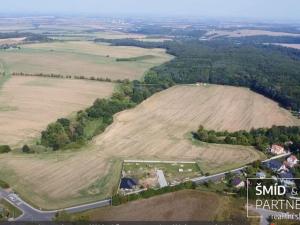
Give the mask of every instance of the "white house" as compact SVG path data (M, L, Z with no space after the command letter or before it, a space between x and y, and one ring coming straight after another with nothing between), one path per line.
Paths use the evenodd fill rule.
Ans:
M280 155L286 153L284 147L279 145L273 144L271 147L270 152L275 155Z

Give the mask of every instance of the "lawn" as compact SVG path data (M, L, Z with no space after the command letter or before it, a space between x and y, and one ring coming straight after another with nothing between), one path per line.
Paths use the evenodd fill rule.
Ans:
M195 163L132 163L124 162L123 167L123 171L125 172L126 176L138 179L139 180L145 179L146 178L150 176L148 175L158 170L162 170L168 183L174 183L181 182L187 179L189 179L200 176L202 175L199 166Z

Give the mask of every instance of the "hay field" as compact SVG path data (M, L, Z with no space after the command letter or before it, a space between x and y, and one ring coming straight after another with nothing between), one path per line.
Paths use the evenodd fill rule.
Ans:
M0 39L0 46L3 45L8 44L6 45L17 44L22 43L26 38L24 37L22 38L12 38Z
M35 77L13 77L5 82L0 92L0 143L14 145L36 137L49 123L61 117L70 115L71 113L90 106L96 98L109 97L112 93L115 86L111 83L97 82L78 80L71 80L55 79Z
M85 212L72 215L75 220L79 216L83 216L87 217L92 221L231 221L232 218L245 220L247 215L245 207L245 200L240 198L235 198L224 196L211 192L207 192L196 190L184 190L173 193L169 193L147 199L130 202L119 206L102 208L91 210ZM259 225L259 219L249 219L250 225Z
M254 124L260 125L264 122L264 126L288 121L292 123L293 119L288 113L281 109L273 102L244 88L216 86L201 87L196 86L177 86L157 94L145 101L136 108L122 112L115 116L115 121L105 132L94 139L90 145L78 152L58 152L50 154L33 155L5 154L0 155L0 178L8 182L23 196L43 208L54 208L63 207L103 198L109 196L118 185L122 159L175 160L196 160L203 171L212 173L239 167L253 161L263 158L264 156L251 147L196 143L192 143L188 136L189 132L196 129L204 121L208 121L205 126L209 125L218 129L224 128L233 130L243 128L247 129L249 125ZM259 119L264 115L262 111L267 109L272 119ZM234 116L237 126L227 122ZM257 114L254 110L260 110L261 115ZM260 120L261 124L254 121Z
M232 37L233 38L238 37L257 36L263 36L261 35L268 36L284 36L299 37L300 35L300 34L289 33L283 32L277 32L264 30L246 29L241 29L232 31L220 30L213 30L206 33L206 36L210 36L210 40L211 39L222 36Z
M230 167L237 167L253 160L257 159L261 156L250 147L213 145L204 144L192 145L187 138L188 133L197 129L200 124L209 129L234 131L244 129L249 130L253 127L270 127L273 125L291 125L300 124L298 119L294 117L287 111L279 107L277 103L268 99L245 88L212 85L204 86L188 85L186 86L176 86L159 93L148 99L134 109L123 112L115 116L115 122L101 135L95 138L95 143L104 151L107 149L112 149L122 157L127 158L141 158L173 160L196 160L200 161L200 168L209 171L218 171L226 169ZM118 141L114 138L118 136Z
M43 73L48 74L52 73L66 75L80 75L88 77L95 76L93 77L109 78L113 80L120 79L139 79L150 68L168 61L173 58L164 52L166 51L162 49L146 49L134 47L112 46L105 44L98 44L93 42L83 41L72 41L70 42L38 43L34 44L23 45L20 50L16 49L4 50L0 50L0 60L4 61L12 72L35 73ZM142 56L149 55L154 57L133 61L119 62L115 60L118 58L129 58Z

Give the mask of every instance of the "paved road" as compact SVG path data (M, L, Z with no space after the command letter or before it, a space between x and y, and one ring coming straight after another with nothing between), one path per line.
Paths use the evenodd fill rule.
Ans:
M221 180L226 177L225 176L225 175L230 172L234 174L237 174L241 172L246 168L247 168L245 165L244 167L240 167L240 168L225 172L220 173L218 174L207 176L200 177L192 179L190 180L196 184L202 184L209 181L216 182Z
M20 197L13 193L2 189L0 189L0 198L2 198L6 200L16 207L20 209L23 213L20 217L16 218L15 221L51 221L54 217L56 212L62 211L63 210L67 212L72 213L80 212L96 208L107 206L111 204L111 199L104 200L93 203L87 204L85 204L78 206L63 209L48 211L43 211L35 208L30 205L20 198Z
M190 180L193 182L197 184L202 184L209 181L216 182L221 180L225 177L226 173L230 173L229 172L236 174L241 172L249 166L245 166L233 170L224 172L217 174L208 176L204 176L192 179ZM284 154L272 157L266 160L262 161L264 163L272 160L281 158L286 157L290 155L291 155L291 153L288 153Z

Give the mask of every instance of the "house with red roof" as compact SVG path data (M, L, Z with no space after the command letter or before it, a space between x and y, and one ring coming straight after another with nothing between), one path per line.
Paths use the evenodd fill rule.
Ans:
M279 155L287 153L286 152L283 146L275 144L273 144L270 149L270 152L275 155Z
M299 161L295 155L291 155L291 156L287 158L287 165L291 168L292 168L296 165L297 165Z

